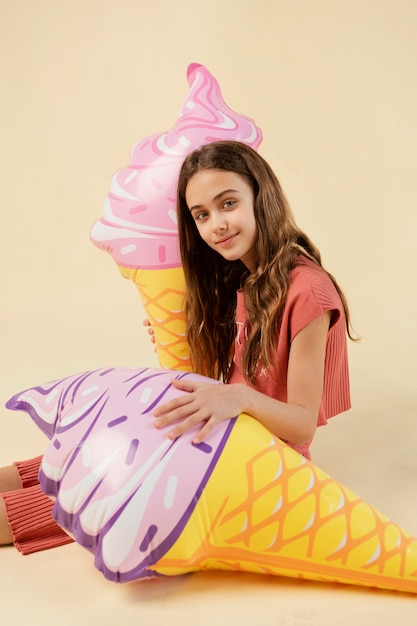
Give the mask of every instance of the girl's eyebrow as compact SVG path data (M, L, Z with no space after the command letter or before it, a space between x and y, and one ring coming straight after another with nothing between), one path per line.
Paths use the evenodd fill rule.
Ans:
M220 192L215 196L213 197L212 201L214 202L220 199L223 195L231 193L239 193L239 191L234 189L227 189ZM194 210L202 208L202 205L195 205L189 208L190 212L193 212Z

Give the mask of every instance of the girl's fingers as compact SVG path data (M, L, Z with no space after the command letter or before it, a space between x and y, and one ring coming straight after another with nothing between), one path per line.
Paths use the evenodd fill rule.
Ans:
M147 318L143 320L143 325L148 328L147 329L148 334L151 336L151 341L154 345L155 343L155 338L154 334L155 332L153 327L152 326L150 321Z
M178 419L182 419L188 417L194 413L187 405L191 404L192 399L187 396L183 396L172 400L158 407L154 410L153 415L157 418L159 423L165 425Z
M175 379L171 379L171 383L175 388L189 392L195 391L197 386L195 382L189 381L182 379L177 379L173 378Z
M204 425L198 433L193 438L192 443L197 444L198 444L205 440L214 427L214 424L212 424L212 420L207 420Z
M167 436L171 439L175 439L182 435L186 432L195 427L196 425L201 424L202 420L195 418L189 418L177 425L169 432ZM202 440L200 434L200 430L193 439L193 442L196 443L200 442ZM208 433L211 428L208 429ZM195 438L197 439L195 442Z
M172 379L171 382L176 389L189 392L156 408L153 413L155 419L154 423L155 427L159 429L171 426L172 428L167 435L170 439L176 439L187 431L200 425L200 428L193 439L194 444L200 443L211 431L214 427L216 421L204 400L209 383L200 383L183 379ZM212 391L212 384L209 390ZM198 395L198 392L203 395Z
M154 330L149 319L144 319L143 321L143 325L148 328L148 330L147 332L152 335L154 334Z

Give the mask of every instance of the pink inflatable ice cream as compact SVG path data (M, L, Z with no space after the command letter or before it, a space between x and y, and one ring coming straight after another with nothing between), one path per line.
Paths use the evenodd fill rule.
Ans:
M152 576L152 569L147 568L180 534L226 442L234 421L224 421L202 444L192 445L192 436L200 429L198 425L173 442L166 437L166 429L161 431L154 428L152 414L153 408L182 394L170 384L173 378L219 383L195 374L162 369L102 368L78 374L37 387L11 399L7 408L27 410L41 430L52 440L43 458L40 477L42 489L56 499L54 515L60 525L67 529L81 545L95 552L96 566L112 581L127 581Z
M181 165L186 155L204 143L221 140L234 140L246 143L257 149L262 139L261 131L250 118L234 112L224 103L219 85L211 73L203 66L195 63L188 66L187 77L190 89L174 126L167 131L151 135L143 139L132 147L130 164L113 175L110 190L105 201L102 216L92 227L90 235L94 244L110 253L124 276L133 280L139 290L146 312L155 330L158 356L162 366L178 369L189 369L188 350L184 336L185 332L183 312L184 283L179 251L176 212L176 184Z

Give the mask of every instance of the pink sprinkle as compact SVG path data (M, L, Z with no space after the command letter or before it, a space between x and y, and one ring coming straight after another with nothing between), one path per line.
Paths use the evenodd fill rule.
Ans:
M158 251L158 258L161 263L165 262L166 258L166 247L162 245L163 246L159 246Z
M132 215L142 212L147 210L148 206L145 204L141 204L143 205L137 205L129 209L128 213Z
M151 183L152 181L153 186L160 190L163 189L163 186L161 182L155 178L152 178Z

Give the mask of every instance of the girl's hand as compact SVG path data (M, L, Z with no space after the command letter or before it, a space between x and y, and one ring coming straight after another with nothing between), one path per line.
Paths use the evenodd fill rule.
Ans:
M193 439L193 443L199 444L213 429L220 422L237 416L242 410L241 398L243 385L237 384L229 385L206 383L201 383L190 381L172 379L173 386L188 393L157 408L154 412L156 429L175 424L174 428L168 432L168 438L175 439L198 423L203 423L202 428Z
M151 340L151 342L155 344L155 341L154 330L149 319L144 319L143 321L143 325L149 329L147 331L150 336Z

